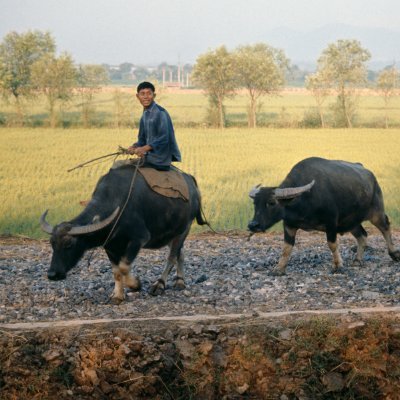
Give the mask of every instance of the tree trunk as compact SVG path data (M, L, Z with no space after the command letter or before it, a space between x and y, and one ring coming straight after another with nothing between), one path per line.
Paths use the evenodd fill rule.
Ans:
M250 107L248 119L248 124L249 128L255 128L256 126L256 108L257 104L256 100L252 94L250 96Z
M89 104L85 103L83 103L82 106L82 118L83 126L84 128L88 128L89 126L90 115Z
M348 112L348 108L346 104L345 105L345 115L347 123L347 127L350 128L352 128L352 124L350 116Z
M225 127L224 114L223 108L223 104L221 99L218 99L218 106L219 122L219 126L220 128L224 128Z
M350 117L348 113L348 107L346 103L347 95L344 87L342 87L341 90L341 104L342 112L346 122L346 127L348 128L352 128L351 118Z
M385 128L388 129L388 100L386 97L385 102Z
M321 127L323 128L327 127L325 125L324 115L322 109L322 107L318 107L321 123Z
M325 121L322 107L323 103L323 98L318 95L317 94L316 99L317 107L320 118L321 123L321 127L323 128L327 127L325 125Z
M14 95L15 97L16 108L17 114L17 123L19 126L23 126L24 118L23 108L22 107L19 96L18 95Z
M55 129L57 120L56 115L55 106L55 102L53 99L49 99L49 103L50 121L50 127Z

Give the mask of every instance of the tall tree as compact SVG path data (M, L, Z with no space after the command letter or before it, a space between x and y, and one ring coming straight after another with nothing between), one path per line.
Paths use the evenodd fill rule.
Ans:
M73 90L76 84L76 70L71 56L67 54L63 54L57 58L53 55L48 55L43 57L34 64L32 68L32 81L34 86L37 91L44 94L47 98L50 116L50 123L51 127L55 127L57 122L57 114L56 105L65 102L71 98L73 94Z
M355 40L339 40L335 43L329 44L318 60L317 72L325 77L330 87L336 91L337 95L337 105L338 117L343 120L345 126L351 128L357 105L356 89L366 82L367 76L366 62L371 58L370 52L362 47L359 41Z
M211 119L216 114L215 122L218 127L225 128L225 122L224 99L234 96L236 87L235 75L233 65L233 58L224 45L198 57L194 66L192 74L193 80L204 89L209 99L209 114Z
M385 69L379 73L377 80L376 89L381 96L384 102L385 108L385 127L388 128L388 108L390 101L395 94L400 85L400 74L398 68L397 70L393 64L393 66Z
M326 127L323 109L323 105L330 91L328 82L321 72L316 72L318 73L311 74L307 76L305 81L306 87L312 94L315 98L322 128Z
M7 34L0 45L0 89L3 95L14 100L18 114L22 120L23 114L21 100L24 98L29 98L34 92L31 78L32 70L32 65L45 55L52 55L55 51L55 43L49 32L33 31L29 31L21 34L14 32Z
M270 95L278 93L284 84L285 80L285 73L289 65L289 61L282 50L275 49L263 43L259 43L254 45L241 46L235 51L234 56L235 63L234 64L239 85L247 90L250 101L248 115L248 127L256 127L256 113L259 98L264 95Z
M138 66L134 68L133 74L131 74L131 80L133 76L135 81L139 83L140 82L145 80L149 78L150 72L147 67L142 66Z
M77 70L77 90L81 98L82 116L82 120L84 127L89 127L90 119L94 112L93 102L94 94L101 90L102 86L109 82L107 70L103 66L97 65L80 65Z
M113 92L114 116L114 126L118 129L123 126L127 126L133 128L135 127L134 115L134 111L137 106L136 98L133 96L122 92L120 88L116 88ZM140 113L138 110L138 115Z

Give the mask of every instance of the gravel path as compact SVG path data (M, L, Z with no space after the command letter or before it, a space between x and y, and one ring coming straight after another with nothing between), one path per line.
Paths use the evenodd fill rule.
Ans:
M88 267L88 254L69 274L65 281L52 282L47 279L46 274L51 258L51 249L47 241L36 241L20 238L0 238L0 323L48 321L78 319L152 317L180 315L242 313L298 310L337 309L352 307L400 306L400 263L393 262L387 253L384 241L377 231L371 229L363 267L351 267L355 249L355 240L349 235L340 238L341 252L345 264L344 273L331 275L331 255L323 234L300 232L285 276L277 277L269 274L279 259L283 239L281 234L262 234L254 236L248 242L246 233L229 234L229 237L207 234L192 236L185 243L185 268L187 289L180 291L174 290L171 275L164 295L152 297L148 292L149 287L161 274L166 259L167 248L156 251L142 250L137 259L133 271L140 277L143 286L141 292L128 292L125 302L117 306L108 303L113 287L112 269L103 250L97 248ZM400 247L400 231L393 234L396 246Z

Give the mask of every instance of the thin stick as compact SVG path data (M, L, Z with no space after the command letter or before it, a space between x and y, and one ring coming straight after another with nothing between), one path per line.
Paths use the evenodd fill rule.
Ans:
M95 158L86 162L80 164L70 169L66 171L69 172L82 167L88 164L101 159L105 158L119 155L124 154L126 154L122 148L119 148L121 149L117 152L112 153L102 156Z

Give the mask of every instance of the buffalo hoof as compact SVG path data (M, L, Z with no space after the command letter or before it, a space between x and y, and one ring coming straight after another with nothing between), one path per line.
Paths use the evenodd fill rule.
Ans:
M186 286L183 279L181 278L176 278L174 286L175 289L179 290L183 290L187 287Z
M151 295L156 296L160 295L164 292L165 288L165 284L163 280L160 279L157 281L150 287L149 292Z
M123 299L115 297L111 297L109 301L110 304L115 305L120 305L123 301Z
M344 270L342 266L334 268L333 268L331 272L333 274L344 274Z
M397 250L393 252L389 252L389 254L392 259L392 260L396 261L400 261L400 250Z
M273 269L270 273L270 275L275 276L282 276L286 275L286 271L284 270L278 269L280 268L277 268Z
M356 259L353 260L352 265L354 267L363 267L364 265L363 261L356 258Z
M132 291L140 291L141 289L141 283L140 279L136 277L130 276L129 279L126 280L126 286Z

